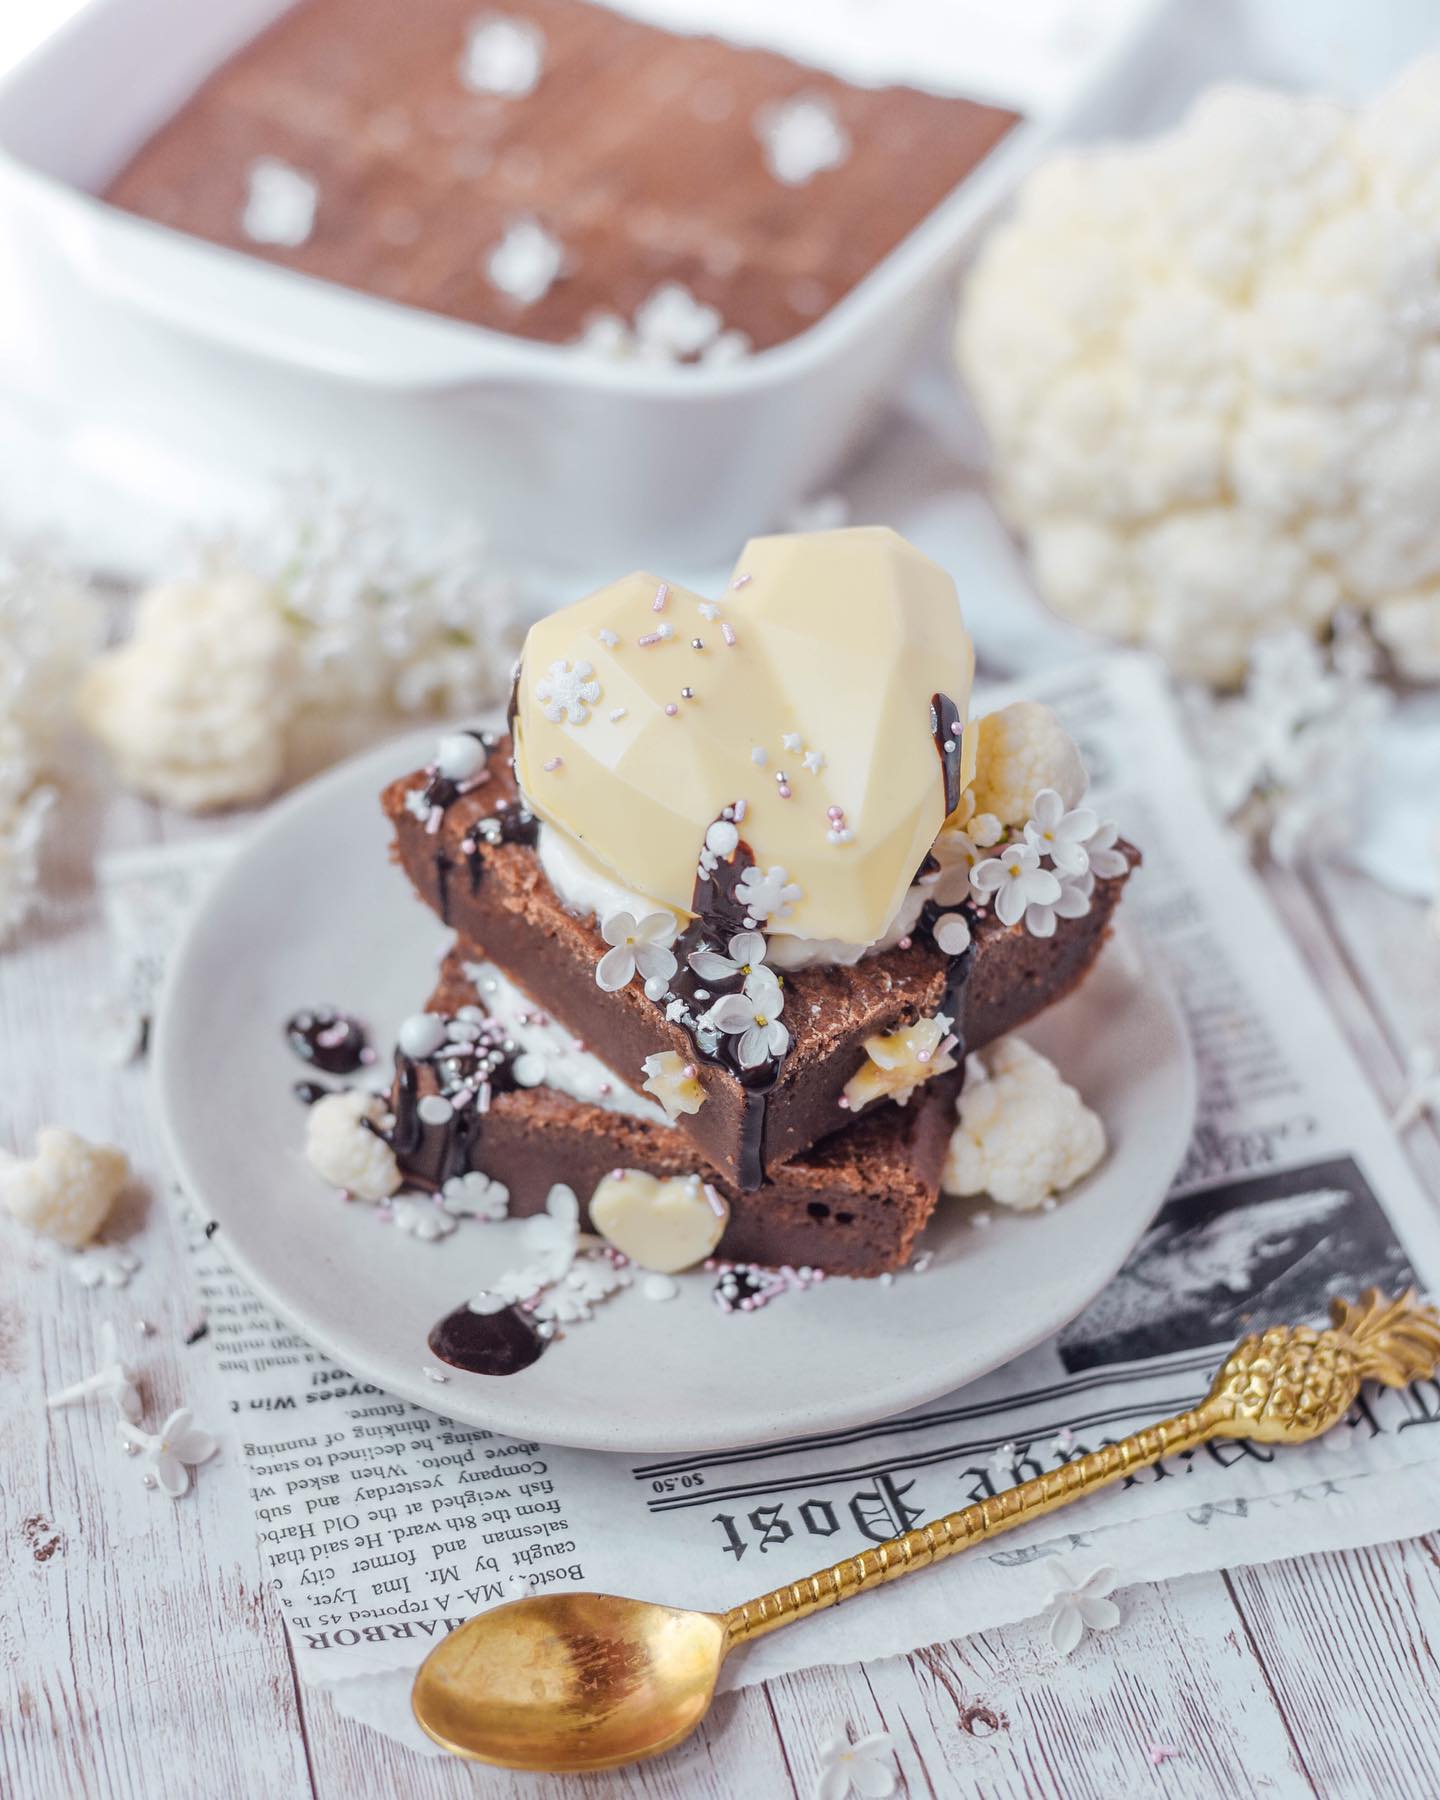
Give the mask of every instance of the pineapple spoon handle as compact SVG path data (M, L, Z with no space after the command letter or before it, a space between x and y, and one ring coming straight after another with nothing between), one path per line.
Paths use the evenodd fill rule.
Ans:
M1059 1468L847 1558L812 1575L731 1608L724 1616L730 1646L765 1634L869 1589L886 1583L1066 1505L1138 1469L1197 1446L1216 1433L1224 1412L1209 1398L1199 1406L1069 1462Z

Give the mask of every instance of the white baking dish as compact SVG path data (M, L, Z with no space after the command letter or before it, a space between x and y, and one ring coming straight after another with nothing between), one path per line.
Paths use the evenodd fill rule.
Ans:
M92 196L216 66L285 9L288 0L92 0L88 9L0 85L0 199L16 276L90 423L113 445L134 444L136 479L152 451L160 468L220 467L244 483L318 465L420 514L478 514L509 553L583 569L719 561L823 482L881 410L945 304L955 268L978 224L1061 129L1074 128L1143 57L1167 0L1134 0L1067 100L1021 126L858 287L802 336L725 369L634 367L591 358L364 296L211 246L109 207Z

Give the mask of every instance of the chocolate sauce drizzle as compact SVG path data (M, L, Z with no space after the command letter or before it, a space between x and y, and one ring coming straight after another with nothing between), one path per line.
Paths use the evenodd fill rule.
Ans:
M439 1321L428 1334L428 1347L437 1358L464 1371L498 1377L513 1375L536 1363L548 1344L529 1317L513 1305L492 1313L477 1313L462 1305Z
M313 1105L336 1090L314 1081L300 1081L293 1084L292 1093L304 1105L308 1107Z
M703 949L725 954L730 937L746 928L746 908L736 893L745 871L754 865L754 855L742 839L728 859L720 858L712 870L698 869L690 906L694 916L675 944L678 967L662 1005L677 997L687 1006L691 1021L698 1021L720 992L735 992L741 986L737 977L719 984L703 983L690 967L689 955ZM742 1066L738 1057L738 1037L705 1030L688 1021L685 1027L698 1060L726 1069L738 1082L743 1093L736 1183L745 1193L758 1189L765 1180L764 1140L770 1097L778 1083L785 1056L770 1058L753 1069Z
M961 744L963 724L959 709L953 700L943 693L937 693L932 696L930 707L931 732L943 767L945 818L949 817L959 804L961 793Z
M452 1039L429 1059L438 1081L438 1096L450 1104L449 1116L435 1121L422 1116L419 1074L420 1064L397 1046L394 1061L393 1118L387 1139L406 1174L441 1190L447 1181L479 1167L479 1149L484 1133L486 1111L493 1096L515 1089L514 1064L520 1046L480 1015L481 1022L459 1020L460 1025L475 1024L476 1036Z
M316 1007L299 1010L285 1023L285 1035L290 1047L301 1060L327 1073L340 1075L353 1073L374 1056L366 1054L369 1049L368 1032L359 1020L329 1007Z

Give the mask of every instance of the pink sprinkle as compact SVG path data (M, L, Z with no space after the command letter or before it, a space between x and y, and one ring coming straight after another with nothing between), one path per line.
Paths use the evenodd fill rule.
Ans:
M1181 1753L1177 1747L1160 1744L1152 1744L1149 1748L1148 1753L1151 1764L1157 1768L1163 1765L1167 1760L1179 1757Z
M752 576L748 573L742 573L735 578L732 583L732 590L740 590L752 580Z
M612 1179L618 1180L623 1178L625 1171L619 1167L615 1167L609 1172Z
M542 765L545 772L553 772L559 769L563 766L563 758L557 756L549 759Z
M723 640L727 646L733 647L737 641L736 634L732 626L727 622L722 622L721 627Z
M783 799L789 799L792 795L792 790L788 783L779 783L777 790L779 797Z
M839 821L844 819L844 810L837 805L832 805L827 810L827 817L834 821Z
M657 613L663 611L669 596L669 583L661 581L652 602L652 611Z
M930 1050L922 1050L917 1053L916 1060L922 1063L927 1063L932 1060L933 1052Z
M906 935L899 940L897 946L903 950L907 950L912 946L913 940L910 936Z
M613 1087L611 1083L607 1082L601 1082L597 1089L597 1093L603 1097L608 1097L613 1091Z
M462 840L460 848L463 854L470 855L474 854L477 847L476 842L472 837L468 837Z
M694 1079L697 1073L695 1065L691 1063L684 1064L681 1072L684 1079Z
M679 708L675 702L665 704L664 711L667 716L673 717L678 715Z
M669 635L668 631L658 630L641 635L637 640L639 647L648 647L664 641Z
M850 1104L849 1099L842 1094L837 1101L838 1107L843 1110L849 1110Z
M443 808L437 805L432 807L427 818L425 827L427 834L432 835L437 834L443 818Z
M953 1034L949 1034L941 1043L939 1047L940 1054L945 1054L955 1047L958 1041L957 1037Z

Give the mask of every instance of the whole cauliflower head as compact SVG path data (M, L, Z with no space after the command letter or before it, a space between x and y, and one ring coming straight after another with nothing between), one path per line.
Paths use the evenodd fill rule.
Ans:
M957 340L958 359L992 443L997 500L1028 538L1036 584L1056 611L1096 630L1155 648L1180 672L1224 685L1239 681L1254 637L1293 622L1317 635L1341 605L1378 615L1402 597L1405 611L1382 636L1403 672L1433 679L1440 631L1440 54L1418 62L1390 90L1356 113L1324 100L1230 87L1211 91L1172 134L1152 141L1065 154L1040 169L1022 191L1014 218L990 238L968 285Z
M25 1226L70 1248L79 1248L91 1240L107 1219L115 1201L129 1179L129 1162L124 1152L113 1146L92 1143L69 1130L48 1126L37 1133L34 1156L0 1169L0 1198L9 1212Z
M146 796L183 810L200 811L259 800L276 788L283 772L286 730L293 710L293 643L271 588L252 577L236 573L152 587L139 601L130 640L98 659L82 682L77 699L79 716L114 758L121 780Z
M1067 810L1077 806L1087 787L1087 775L1079 750L1052 709L1040 702L1020 701L982 717L977 725L975 774L972 785L974 814L991 814L1006 826L1023 825L1031 816L1035 794L1048 787L1058 791Z
M376 1203L395 1193L401 1184L401 1174L392 1147L370 1126L382 1123L387 1111L379 1097L356 1091L327 1094L308 1108L305 1155L312 1168L328 1183L358 1198Z
M970 1074L956 1104L960 1120L952 1135L941 1185L945 1192L960 1196L987 1194L997 1203L1024 1211L1035 1208L1077 1183L1097 1165L1107 1148L1102 1121L1084 1103L1076 1089L1064 1082L1054 1064L1019 1038L1006 1038L968 1060Z

